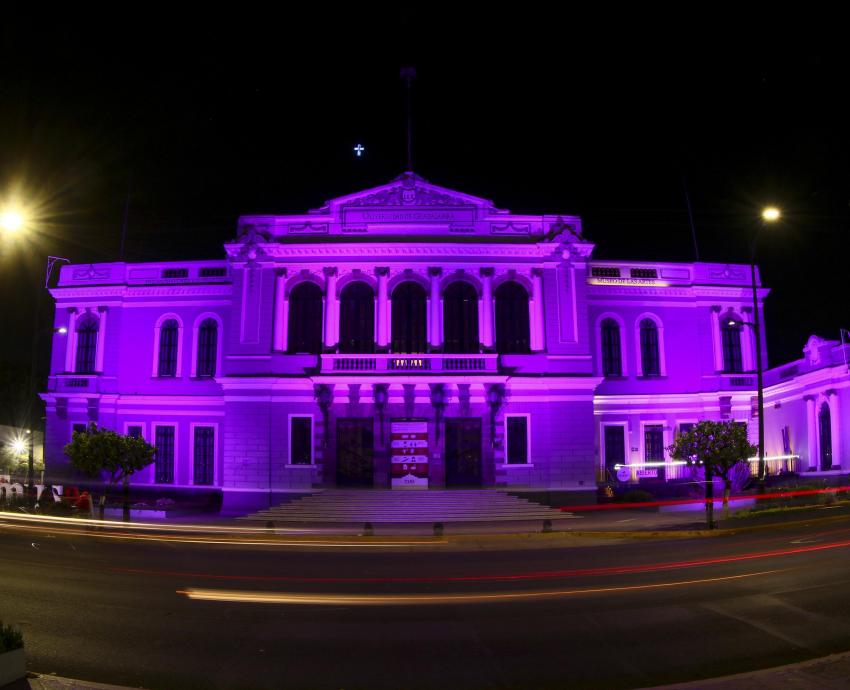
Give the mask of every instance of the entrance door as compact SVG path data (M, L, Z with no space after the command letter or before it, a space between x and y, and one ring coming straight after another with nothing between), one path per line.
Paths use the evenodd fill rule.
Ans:
M343 418L337 420L337 484L341 486L373 486L374 435L372 418Z
M617 479L617 470L615 465L625 465L625 427L618 425L609 425L603 427L604 431L604 444L605 464L608 480L613 481Z
M643 477L648 480L665 480L664 451L663 425L645 425L644 446L644 459L646 463L653 463L652 467L644 467L642 471ZM641 478L641 470L637 475Z
M480 486L482 481L481 454L481 432L482 424L480 418L450 418L445 420L446 486Z

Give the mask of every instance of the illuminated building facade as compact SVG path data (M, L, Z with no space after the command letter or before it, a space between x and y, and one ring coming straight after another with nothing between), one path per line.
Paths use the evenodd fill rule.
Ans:
M136 482L173 486L222 488L228 504L250 504L253 496L331 485L389 487L408 484L429 487L478 486L590 489L623 464L632 465L624 481L656 481L683 476L681 468L664 464L667 447L681 428L704 418L752 421L755 390L754 337L749 326L729 323L752 321L749 267L719 264L595 261L578 216L512 214L487 200L436 186L408 172L386 185L331 200L323 207L301 215L240 217L236 239L225 244L225 260L135 264L117 263L63 266L57 288L55 326L68 328L68 336L55 336L47 402L47 468L58 477L67 464L60 447L89 422L143 436L157 447L157 462ZM404 469L399 464L407 447L416 448Z

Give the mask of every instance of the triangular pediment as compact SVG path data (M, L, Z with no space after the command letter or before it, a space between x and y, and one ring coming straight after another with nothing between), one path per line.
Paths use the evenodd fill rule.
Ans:
M472 207L489 210L495 208L492 201L460 192L430 183L414 173L406 172L386 184L333 199L327 202L326 208L332 212L345 208L365 207L370 208L457 208Z

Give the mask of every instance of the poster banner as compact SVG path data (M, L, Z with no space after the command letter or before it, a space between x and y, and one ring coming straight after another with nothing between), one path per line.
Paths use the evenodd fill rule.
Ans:
M391 489L428 489L428 467L430 455L428 445L427 419L392 419L391 424Z

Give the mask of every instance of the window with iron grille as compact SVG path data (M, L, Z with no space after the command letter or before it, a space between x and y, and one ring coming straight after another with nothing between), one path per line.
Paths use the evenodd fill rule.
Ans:
M184 268L173 268L171 269L163 269L162 273L162 277L166 279L187 278L188 276L188 269Z
M161 325L160 334L158 368L158 376L163 377L176 377L178 357L178 346L179 326L177 321L173 319L169 319Z
M217 356L218 325L215 319L211 318L207 318L201 323L198 334L198 342L196 376L201 377L214 377L216 373Z
M193 483L196 485L214 485L215 427L198 426L194 428L194 472Z
M601 327L601 340L602 368L604 376L622 376L622 370L620 332L619 325L614 319L609 318L602 320Z
M203 278L210 277L225 277L227 274L227 269L223 267L202 267L199 272L199 277Z
M96 361L96 354L99 325L98 319L90 314L78 322L77 329L77 344L75 373L91 374L95 373Z
M630 278L647 279L657 279L657 269L653 268L631 268L630 271Z
M721 327L724 373L742 373L743 369L741 343L741 336L742 330L740 325L736 324L723 323Z
M591 274L593 277L597 277L620 278L620 269L616 267L603 267L595 266L591 268Z
M175 427L171 426L156 426L155 443L156 450L155 457L155 482L161 484L168 484L173 483L174 479Z

